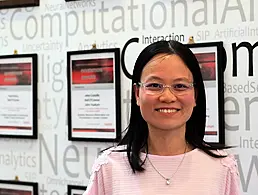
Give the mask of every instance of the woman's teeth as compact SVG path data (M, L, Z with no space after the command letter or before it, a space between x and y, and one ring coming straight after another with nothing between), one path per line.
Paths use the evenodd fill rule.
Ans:
M179 111L176 109L158 109L157 111L165 113L173 113Z

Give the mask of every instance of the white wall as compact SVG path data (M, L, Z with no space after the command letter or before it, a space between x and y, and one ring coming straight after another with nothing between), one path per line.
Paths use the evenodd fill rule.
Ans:
M139 38L139 43L132 43L126 51L125 61L128 72L132 73L133 65L140 50L146 46L143 37L156 36L172 36L181 35L183 44L187 42L189 36L193 35L196 42L223 41L226 49L228 59L225 74L225 104L226 144L239 146L234 151L238 160L240 172L243 194L256 195L258 191L258 122L257 118L258 100L258 88L257 73L258 53L257 48L253 49L253 75L248 75L249 67L248 50L244 47L237 50L237 75L233 75L232 48L233 44L239 45L242 41L253 45L258 43L258 15L257 11L258 3L254 0L165 0L161 1L153 0L144 1L140 0L111 0L107 1L89 0L66 3L62 0L41 0L41 7L0 10L0 54L12 54L15 48L20 53L38 53L39 61L38 81L39 91L38 96L39 108L39 140L0 139L0 179L13 179L17 174L21 180L39 182L40 194L66 194L66 184L87 185L92 164L100 148L106 147L108 143L76 142L70 142L67 138L66 103L66 51L90 49L92 43L96 42L98 48L109 48L118 47L122 48L127 41L132 38ZM121 70L122 123L123 129L127 126L129 112L127 100L130 96L130 81ZM247 140L243 145L243 139Z

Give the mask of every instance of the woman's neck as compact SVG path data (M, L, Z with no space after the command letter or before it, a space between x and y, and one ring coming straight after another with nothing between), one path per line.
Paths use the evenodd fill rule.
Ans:
M169 156L182 154L191 150L193 149L188 145L186 140L185 139L185 131L180 131L174 130L176 131L158 130L149 130L148 145L148 153L158 155L165 156Z

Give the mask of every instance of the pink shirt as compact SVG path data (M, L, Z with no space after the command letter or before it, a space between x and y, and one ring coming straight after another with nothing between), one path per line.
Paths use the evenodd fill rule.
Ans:
M170 185L166 185L166 180L160 176L147 159L144 166L146 170L142 173L133 174L127 159L126 152L119 152L111 151L115 148L111 148L100 155L94 164L91 177L86 192L82 195L240 195L240 181L236 162L233 155L220 159L211 157L199 149L195 149L187 153L186 154L182 162L183 155L169 156L148 155L149 159L159 172L165 176L170 178L176 170L181 161L182 163L176 173L171 179ZM221 154L226 154L222 151L217 152ZM142 153L142 157L146 156L146 154ZM122 148L120 145L116 150Z

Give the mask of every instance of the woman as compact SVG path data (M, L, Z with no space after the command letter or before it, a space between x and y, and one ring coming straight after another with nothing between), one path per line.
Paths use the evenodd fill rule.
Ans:
M117 147L106 150L101 155L96 161L93 167L93 171L85 195L160 195L171 194L184 195L188 194L195 195L240 195L237 165L232 155L228 155L220 149L225 148L211 146L203 141L205 131L206 109L206 104L204 86L203 81L198 62L193 53L187 47L180 43L175 41L160 41L147 46L140 54L135 64L132 81L132 85L131 112L130 123L126 134Z

